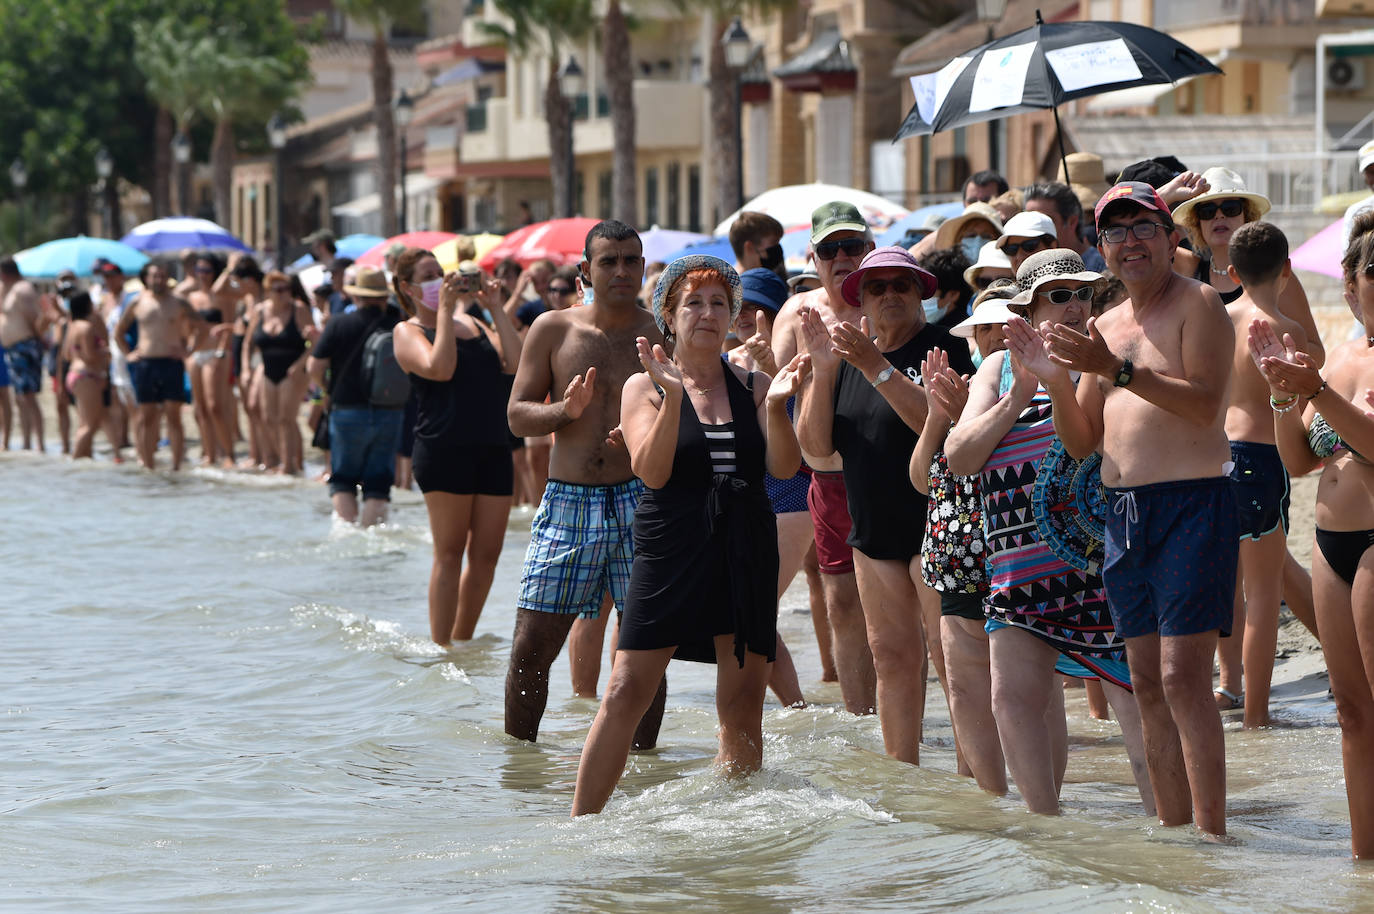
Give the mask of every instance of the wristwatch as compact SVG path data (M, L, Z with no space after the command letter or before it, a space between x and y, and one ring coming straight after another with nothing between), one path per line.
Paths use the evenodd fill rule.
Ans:
M1126 357L1123 362L1114 382L1114 386L1126 388L1132 381L1134 367L1132 361Z
M875 388L888 381L896 371L895 367L889 364L887 367L880 371L871 383Z

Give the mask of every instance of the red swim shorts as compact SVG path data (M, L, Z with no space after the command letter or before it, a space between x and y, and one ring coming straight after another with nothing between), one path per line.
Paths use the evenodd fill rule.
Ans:
M819 569L822 574L835 575L852 574L854 570L853 551L847 541L852 525L848 509L845 481L841 472L814 471L807 496L807 502L815 528L815 543Z

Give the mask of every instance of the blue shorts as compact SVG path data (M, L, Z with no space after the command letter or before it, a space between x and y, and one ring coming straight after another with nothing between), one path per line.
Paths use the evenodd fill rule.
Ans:
M335 407L329 410L330 457L331 461L330 494L355 494L360 486L364 499L389 500L390 489L394 481L397 449L403 416L403 410L366 407Z
M166 402L187 402L185 387L186 379L184 363L178 358L141 358L128 364L129 371L136 400L139 405L151 405Z
M1230 444L1233 464L1231 475L1238 512L1239 535L1241 539L1257 540L1280 529L1287 535L1289 526L1290 489L1289 478L1275 445L1233 440Z
M36 394L40 391L42 376L42 344L35 336L15 343L5 349L4 356L15 393L19 395Z
M585 618L598 618L604 593L609 592L617 608L623 608L633 560L632 522L644 486L637 478L611 486L578 485L550 479L534 518L517 601L518 608L557 614L577 614Z
M5 350L3 346L0 346L0 388L6 388L11 385L7 361L5 357Z
M1236 502L1229 476L1166 482L1123 489L1106 488L1109 510L1107 517L1103 576L1110 610L1119 636L1126 638L1148 635L1181 636L1219 630L1223 637L1230 635L1239 547Z
M807 497L812 474L807 470L801 470L792 477L780 480L766 473L764 477L764 487L771 504L774 514L796 513L809 511Z

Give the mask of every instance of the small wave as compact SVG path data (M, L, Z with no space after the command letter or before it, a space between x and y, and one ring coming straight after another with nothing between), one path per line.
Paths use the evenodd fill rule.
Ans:
M346 645L356 650L388 654L405 659L420 657L442 659L448 652L442 647L425 638L404 631L398 622L382 619L373 619L364 614L327 604L309 603L292 607L290 612L297 622L307 627L318 627L322 624L333 624Z

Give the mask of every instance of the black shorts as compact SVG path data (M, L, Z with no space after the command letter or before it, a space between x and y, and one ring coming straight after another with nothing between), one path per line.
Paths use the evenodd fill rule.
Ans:
M954 616L982 622L985 618L983 604L985 595L977 593L947 592L941 592L941 616Z
M185 370L183 360L172 358L143 358L129 363L128 367L136 400L139 405L149 405L167 402L188 402L185 387Z
M480 495L509 496L513 494L514 482L511 453L507 445L481 445L435 450L423 440L417 440L414 447L412 468L415 480L422 493L437 492L466 495L473 494Z

